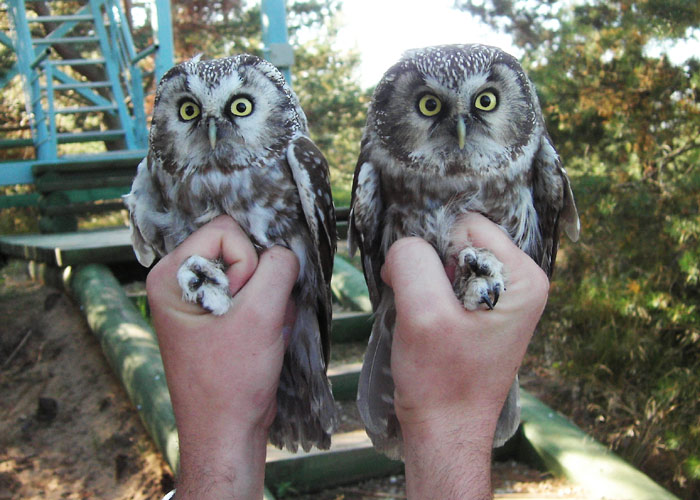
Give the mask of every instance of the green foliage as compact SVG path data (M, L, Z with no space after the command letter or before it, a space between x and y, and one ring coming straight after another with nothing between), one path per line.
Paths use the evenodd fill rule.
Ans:
M573 246L564 243L547 314L540 328L547 331L542 362L579 387L587 404L583 424L628 459L681 496L693 499L700 489L700 326L698 279L700 275L700 88L700 62L691 59L679 68L664 57L651 57L649 47L686 36L700 25L700 8L695 0L586 2L570 4L545 1L493 0L489 2L459 2L486 21L512 33L517 44L526 49L525 66L537 86L551 134L571 176L582 223L582 240Z
M200 0L174 0L172 4L172 12L176 59L181 61L202 53L208 58L222 57L238 53L245 52L261 55L262 48L259 5L246 8L241 0L222 0L215 2Z

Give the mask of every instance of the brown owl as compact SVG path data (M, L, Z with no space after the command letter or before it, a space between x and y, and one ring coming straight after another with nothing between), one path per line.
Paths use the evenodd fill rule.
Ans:
M385 73L373 95L354 178L350 224L350 252L359 248L376 318L362 369L357 403L366 428L376 447L394 458L401 455L401 430L395 414L390 359L395 313L393 291L382 282L379 273L389 247L400 237L419 236L432 244L446 265L456 265L455 293L467 309L494 308L506 285L501 263L487 250L470 246L455 249L449 233L458 215L478 211L499 225L551 277L557 250L560 226L574 241L578 237L579 221L569 181L546 130L534 87L516 59L496 48L480 45L436 46L409 52ZM520 415L519 390L517 376L501 412L493 446L501 446L517 429Z
M132 242L140 263L147 266L179 245L188 235L218 215L227 214L238 222L259 251L277 244L292 249L300 262L300 272L292 293L296 308L296 318L286 351L277 396L277 415L269 433L272 444L296 451L299 444L307 451L312 445L327 449L338 417L326 373L330 349L331 303L330 281L336 242L335 218L326 160L309 138L306 119L296 96L274 65L248 54L220 59L204 61L195 58L172 68L159 82L150 132L148 156L140 163L131 193L124 198L131 215ZM185 261L177 275L185 300L197 303L214 314L225 314L231 303L228 282L221 263L194 256Z

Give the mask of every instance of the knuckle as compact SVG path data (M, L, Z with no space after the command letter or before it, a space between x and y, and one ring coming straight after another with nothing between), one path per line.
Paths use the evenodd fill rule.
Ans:
M532 274L529 285L529 289L532 296L544 302L548 296L550 286L550 282L545 272L538 267Z

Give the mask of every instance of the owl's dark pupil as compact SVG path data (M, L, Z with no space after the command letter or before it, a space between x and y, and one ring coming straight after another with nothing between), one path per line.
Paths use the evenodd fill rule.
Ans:
M490 106L491 102L491 98L488 96L482 96L480 99L480 103L482 107L487 108Z
M188 105L185 110L185 114L188 116L190 116L194 114L195 112L194 108L192 105Z
M236 106L236 110L240 113L245 113L247 109L247 105L243 102L239 102Z
M428 99L425 103L425 109L430 112L434 111L437 109L438 105L437 101L434 99Z

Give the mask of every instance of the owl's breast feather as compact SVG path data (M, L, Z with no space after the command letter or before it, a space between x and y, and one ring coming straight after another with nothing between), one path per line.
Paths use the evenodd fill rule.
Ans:
M279 242L279 235L287 231L299 221L299 202L297 190L293 181L283 168L274 165L263 168L255 166L223 172L217 169L194 173L182 179L173 186L173 199L176 210L196 228L202 226L212 219L223 214L231 216L252 239L261 247L269 247Z
M502 227L519 247L529 253L539 244L540 236L532 195L525 175L478 177L440 177L424 175L403 171L403 175L395 170L384 170L382 174L382 198L385 204L386 224L383 241L386 249L398 238L409 236L418 236L430 242L438 249L448 249L451 230L458 216L470 212L481 213Z

